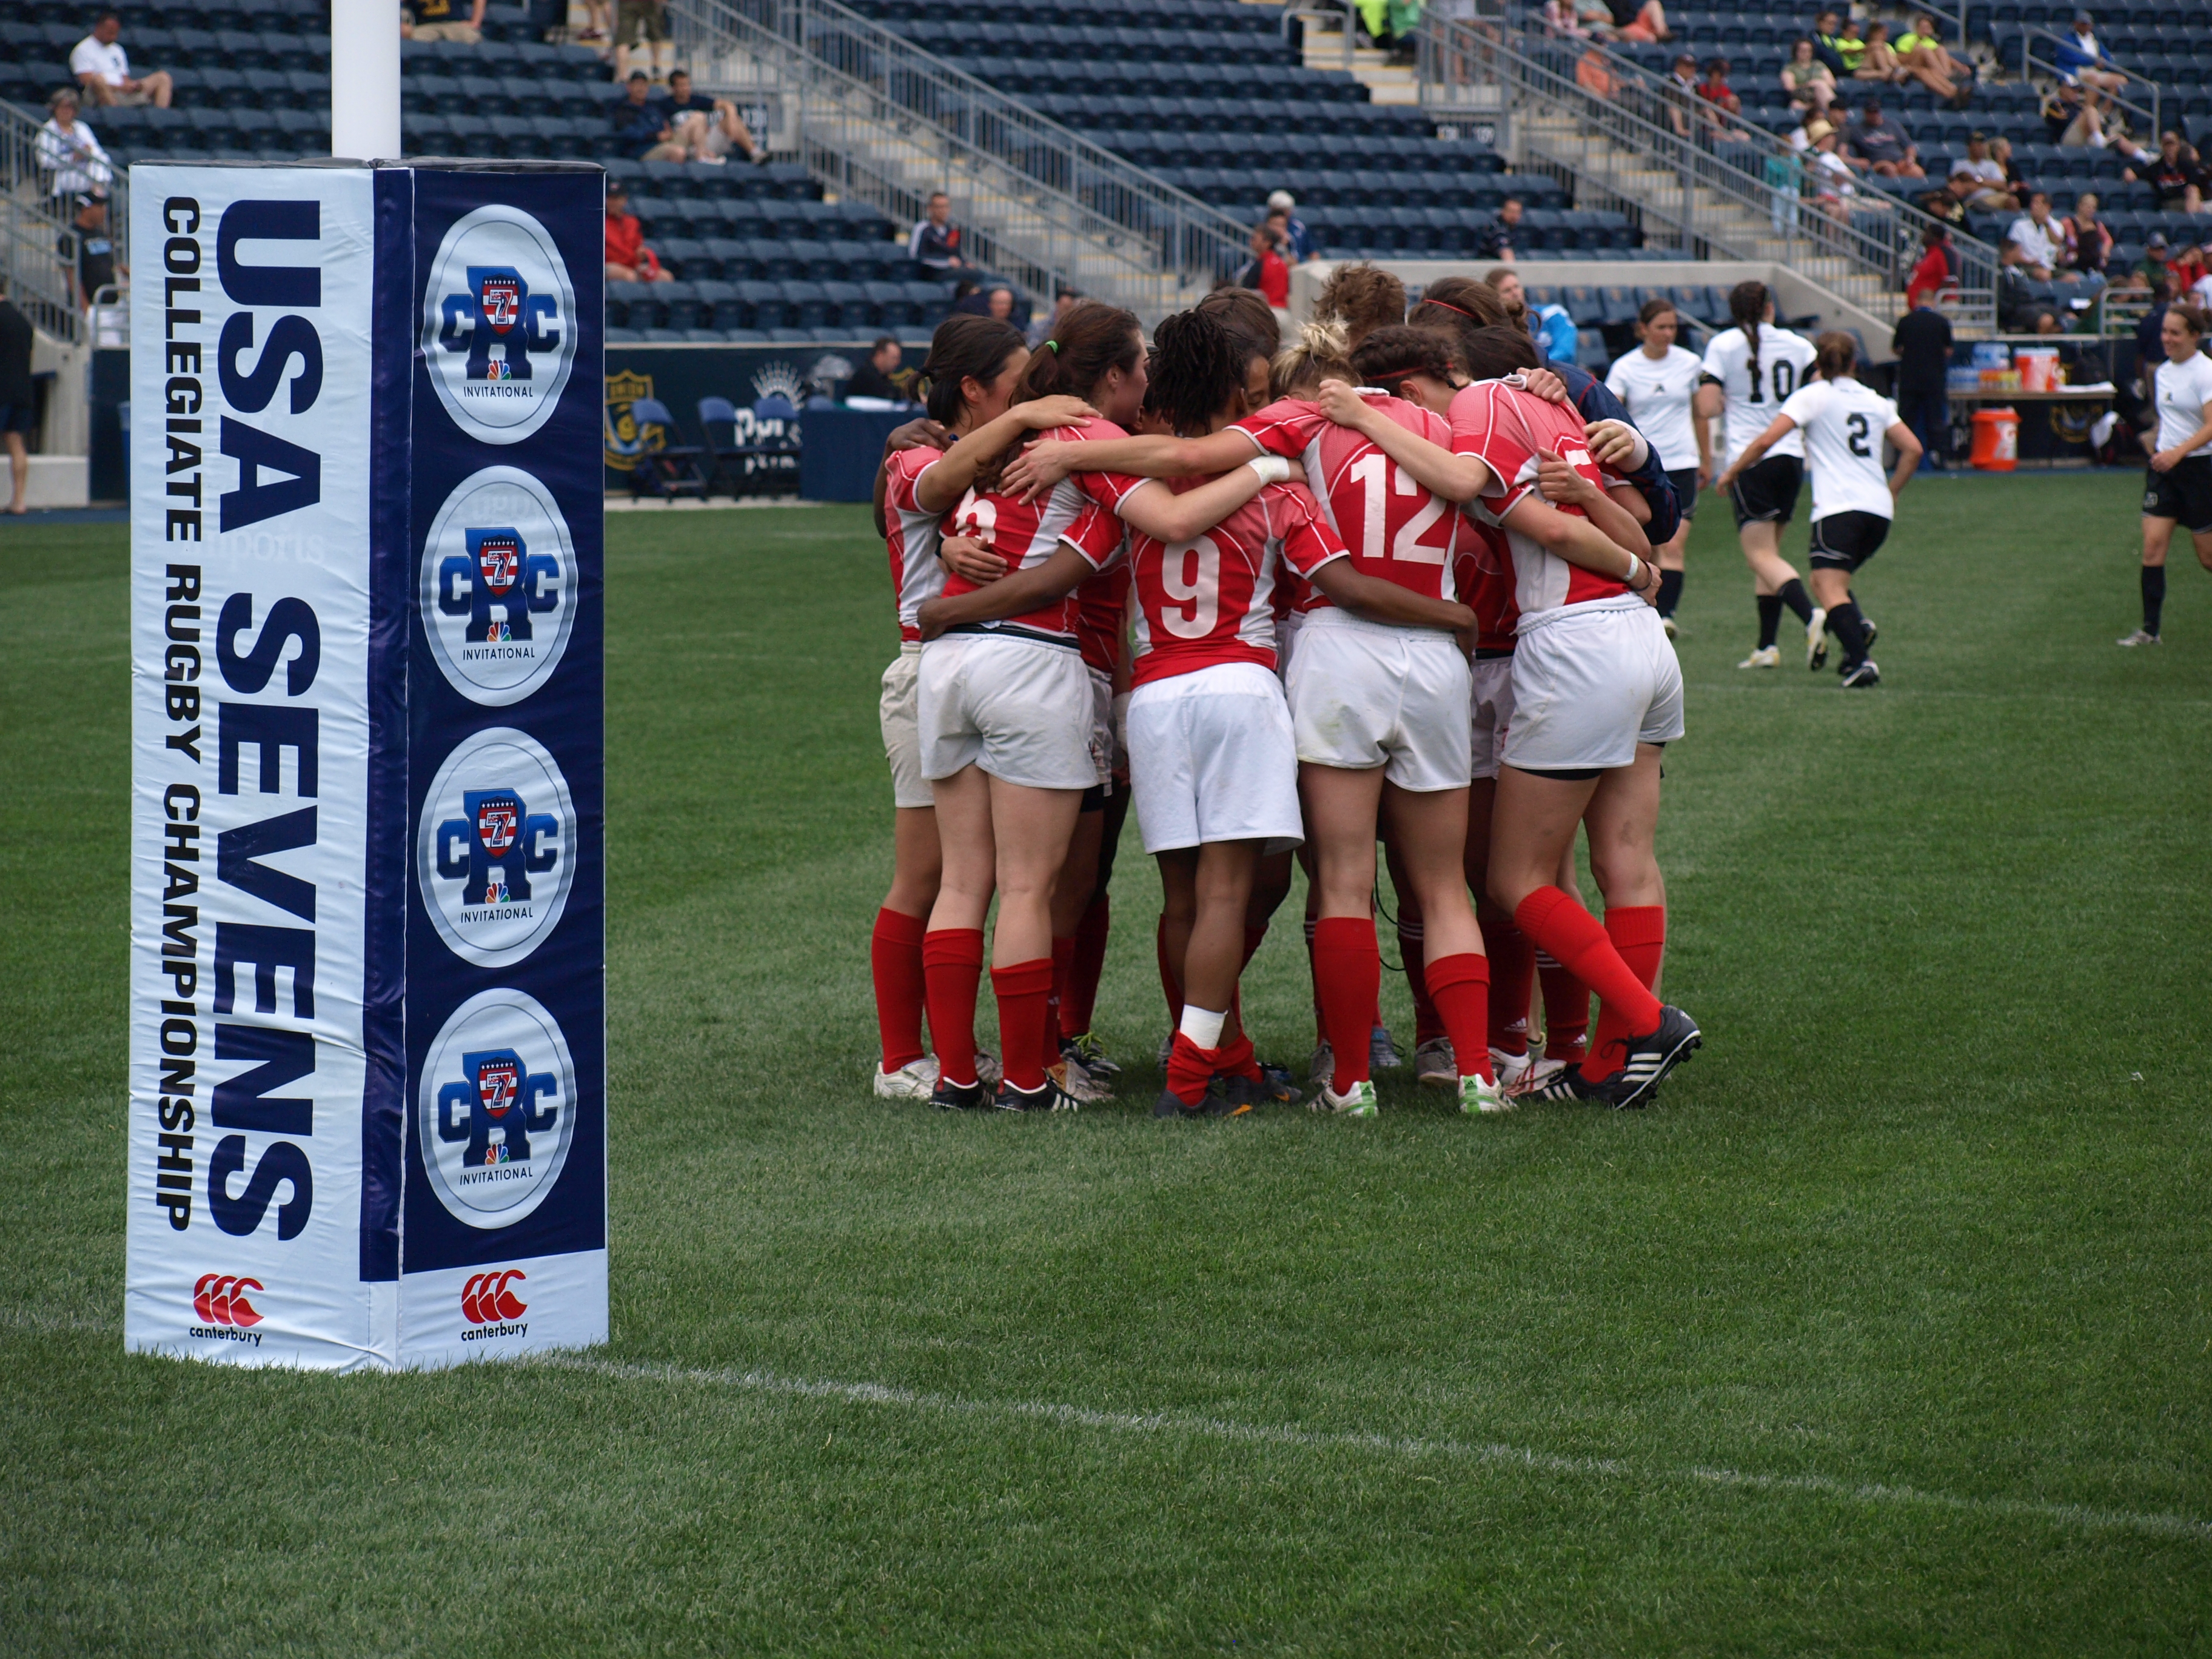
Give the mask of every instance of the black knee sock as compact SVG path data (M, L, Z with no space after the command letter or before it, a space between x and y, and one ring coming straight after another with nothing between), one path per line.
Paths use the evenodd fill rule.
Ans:
M1779 589L1776 597L1804 624L1810 624L1814 606L1801 580L1793 577Z
M1866 656L1865 629L1863 621L1855 603L1847 601L1829 612L1826 625L1836 633L1844 648L1844 668L1855 666Z
M1776 646L1782 606L1782 599L1777 595L1759 595L1757 599L1759 629L1759 649L1765 649Z
M1670 617L1674 615L1682 588L1685 572L1678 570L1662 570L1660 576L1660 583L1657 598L1657 609L1662 617Z
M2144 632L2155 635L2160 633L2162 605L2166 592L2166 571L2163 566L2144 566L2141 571L2141 586Z

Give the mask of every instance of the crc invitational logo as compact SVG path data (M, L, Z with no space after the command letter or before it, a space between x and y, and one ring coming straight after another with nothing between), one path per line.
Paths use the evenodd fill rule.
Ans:
M551 416L568 377L575 354L575 303L569 276L551 237L533 216L511 206L491 204L465 215L447 231L433 264L425 297L424 351L439 398L458 425L488 443L512 443L532 434Z
M480 1230L509 1226L529 1216L553 1189L570 1147L576 1111L574 1069L564 1036L550 1014L533 999L516 989L500 988L479 994L459 1007L431 1045L422 1074L418 1103L422 1159L441 1202L459 1221Z
M461 1340L471 1341L526 1334L526 1322L519 1322L528 1308L511 1287L527 1277L521 1269L492 1270L471 1275L463 1286L459 1305L465 1321L474 1328L462 1331Z
M575 617L576 559L566 521L545 486L520 469L497 465L464 479L442 505L426 539L420 568L419 608L434 656L453 689L480 706L507 707L531 695L550 677L563 653Z
M195 1283L192 1306L200 1323L188 1328L188 1335L197 1338L231 1340L258 1347L262 1338L251 1328L261 1322L264 1316L248 1301L248 1292L261 1292L264 1288L260 1280L249 1277L210 1273L200 1276Z
M456 747L436 774L422 808L417 851L418 879L426 911L440 935L456 955L479 967L504 967L527 957L557 927L572 883L576 860L577 820L565 779L550 754L527 734L513 728L493 728L473 734Z

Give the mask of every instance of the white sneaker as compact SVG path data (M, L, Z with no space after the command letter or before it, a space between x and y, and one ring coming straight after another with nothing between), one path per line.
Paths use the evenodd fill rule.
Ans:
M1516 1088L1533 1064L1533 1057L1524 1051L1519 1054L1510 1054L1493 1048L1489 1051L1494 1073L1501 1088L1509 1091Z
M1480 1076L1469 1075L1457 1079L1460 1110L1466 1115L1494 1115L1511 1111L1515 1108L1498 1083L1483 1079Z
M1317 1044L1310 1060L1308 1076L1317 1082L1333 1078L1334 1067L1333 1048L1325 1039Z
M1512 1093L1516 1098L1534 1092L1570 1068L1570 1062L1554 1058L1530 1056L1528 1066L1519 1074L1512 1086Z
M1064 1059L1046 1067L1048 1076L1062 1091L1079 1103L1093 1103L1110 1098L1112 1091L1073 1060Z
M1678 628L1674 617L1663 616L1661 619L1663 631L1671 641L1678 638Z
M1780 658L1778 645L1756 648L1751 654L1736 665L1741 669L1778 668Z
M1455 1052L1449 1038L1434 1038L1418 1045L1413 1058L1418 1083L1423 1085L1439 1088L1455 1087L1459 1080Z
M2128 635L2118 640L2116 643L2124 647L2134 647L2145 645L2155 645L2161 642L2160 635L2139 629Z
M873 1068L872 1086L874 1097L884 1100L930 1100L939 1077L939 1065L934 1057L925 1056L888 1073L879 1066Z
M1826 626L1828 612L1826 608L1815 606L1806 626L1808 670L1817 671L1824 665L1827 654Z
M1371 1080L1361 1079L1343 1095L1337 1094L1331 1085L1323 1082L1311 1103L1312 1109L1352 1117L1374 1117L1379 1114L1379 1103Z

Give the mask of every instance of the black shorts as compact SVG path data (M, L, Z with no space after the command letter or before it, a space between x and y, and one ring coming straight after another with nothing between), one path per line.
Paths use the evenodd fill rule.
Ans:
M1880 514L1861 511L1845 511L1813 521L1808 562L1814 568L1856 572L1883 545L1893 520Z
M37 411L35 401L27 400L19 403L0 404L0 433L29 434L36 430L37 423Z
M2212 530L2212 456L2191 455L2165 473L2147 467L2142 515L2175 520L2193 533Z
M1803 465L1801 458L1791 456L1768 456L1738 476L1731 494L1737 528L1752 522L1788 524L1794 514L1795 503L1802 484Z
M1668 476L1676 494L1680 517L1686 521L1693 518L1698 501L1698 472L1695 467L1668 471Z

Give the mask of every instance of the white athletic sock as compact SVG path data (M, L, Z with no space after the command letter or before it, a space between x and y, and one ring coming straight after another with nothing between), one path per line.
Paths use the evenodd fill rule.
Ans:
M1178 1031L1201 1050L1212 1050L1218 1047L1226 1017L1226 1011L1215 1012L1205 1010L1186 1002Z

